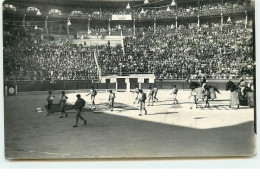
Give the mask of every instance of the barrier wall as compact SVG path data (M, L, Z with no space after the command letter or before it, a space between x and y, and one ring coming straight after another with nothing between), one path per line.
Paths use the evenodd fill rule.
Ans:
M189 82L188 82L185 80L172 80L165 79L161 80L155 80L155 82L154 84L141 84L141 88L146 89L148 89L150 85L152 86L155 85L160 89L172 89L175 84L178 89L189 89ZM208 79L207 82L207 84L214 86L220 90L226 90L226 84L229 80L215 80ZM235 79L231 80L235 83L237 83L241 80L233 80ZM200 83L200 81L198 80L191 80L194 82Z
M92 83L89 81L72 81L67 80L69 81L56 81L53 83L50 81L11 81L5 82L5 86L13 86L17 85L17 92L43 91L56 90L70 90L89 89L93 86L94 88L99 89L116 89L116 83ZM175 85L180 89L189 89L189 84L190 83L185 80L172 80L165 79L161 80L155 80L155 83L141 83L141 88L144 89L148 89L151 85L152 87L155 85L160 89L172 89L174 84ZM226 84L229 80L213 80L207 79L207 83L216 87L220 90L225 90L226 88ZM124 82L122 82L118 84L118 89L122 90L126 89L126 86ZM238 80L231 80L235 83L237 83L240 81ZM134 89L134 85L137 83L135 82L134 81L135 84L131 85L131 89ZM199 80L193 80L193 82L195 82L199 83Z

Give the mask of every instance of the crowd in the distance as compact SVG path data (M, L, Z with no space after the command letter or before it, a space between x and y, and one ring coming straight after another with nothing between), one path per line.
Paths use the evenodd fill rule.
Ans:
M38 40L25 34L17 33L4 38L4 74L10 78L13 76L20 79L35 80L53 79L66 80L82 80L87 79L94 80L98 79L99 71L93 56L93 50L97 55L98 64L101 69L102 74L115 74L122 75L134 73L154 73L158 79L184 79L188 77L195 78L199 78L205 74L208 78L223 79L234 78L238 78L242 76L252 77L254 74L254 68L255 62L253 58L253 37L252 28L231 28L220 31L219 27L208 28L208 26L201 26L201 28L188 31L180 26L179 30L171 30L169 26L159 26L156 33L147 31L139 32L134 36L125 37L123 47L119 45L112 47L109 43L106 45L89 47L78 46L67 43L55 45Z
M85 48L78 46L72 46L67 44L57 45L45 44L42 42L38 42L34 39L29 36L25 36L21 37L18 36L7 39L4 39L4 70L5 76L10 79L31 80L45 80L47 79L51 80L55 79L62 80L81 80L85 79L92 80L98 80L98 71L97 66L91 53L91 48Z
M205 75L209 78L221 79L234 78L238 78L242 76L252 76L255 63L253 59L253 40L252 29L228 29L221 32L218 27L210 29L198 29L198 31L162 33L146 33L140 34L135 37L126 37L124 43L124 54L115 53L114 55L108 54L104 54L100 55L100 61L103 73L119 73L123 74L128 73L154 73L158 78L175 79L184 79L188 77L194 78L198 78ZM111 46L107 48L111 51Z
M148 7L148 8L141 6L130 6L130 9L122 8L113 9L105 10L93 10L88 12L87 14L89 14L92 18L109 17L114 14L119 15L133 14L134 18L151 17L155 16L157 17L173 15L177 15L181 16L199 14L205 14L220 13L220 11L225 12L239 11L240 10L247 7L250 4L249 1L244 1L238 0L236 1L230 2L226 2L222 4L222 2L208 3L202 2L204 3L199 4L195 3L190 5L172 6L166 6L163 8L157 7Z
M220 15L221 13L225 14L237 12L241 12L243 13L249 9L250 5L250 0L235 0L223 3L220 1L206 3L206 2L195 3L183 4L175 6L171 6L160 8L161 7L155 8L151 7L149 8L141 6L133 7L132 5L130 9L126 9L125 7L120 8L116 7L116 9L112 7L100 9L87 8L86 12L76 11L81 13L77 15L78 14L71 13L72 18L71 21L72 25L79 24L76 26L85 25L81 23L76 23L73 18L75 15L78 19L78 16L84 16L85 21L89 20L100 20L108 21L108 19L112 20L112 15L132 15L132 19L141 20L143 19L146 20L148 19L153 20L154 18L159 19L175 19L176 16L185 17L185 16L210 15ZM49 20L48 24L50 33L65 34L67 33L67 22L63 20ZM95 25L91 23L88 32L85 36L89 34L94 35L100 34L101 35L108 34L107 23L104 25ZM34 26L31 26L31 31L36 31L43 30L44 25L40 23L42 21L32 20L32 25L37 24L38 28L36 30ZM114 32L112 34L120 35L116 27L111 26L110 32ZM75 31L71 25L69 29L71 33L76 34L76 29ZM131 33L129 28L123 28L123 32L127 33L127 32ZM30 22L28 17L26 24ZM81 36L76 37L81 39Z

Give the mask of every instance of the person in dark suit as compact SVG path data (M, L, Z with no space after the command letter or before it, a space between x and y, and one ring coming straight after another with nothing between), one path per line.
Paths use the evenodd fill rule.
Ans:
M77 101L76 101L74 106L72 107L77 109L76 118L76 124L72 126L74 127L77 127L79 118L84 121L84 125L88 124L87 123L87 120L82 117L81 113L83 109L85 106L85 100L81 98L81 96L82 95L78 94L75 96L77 97Z

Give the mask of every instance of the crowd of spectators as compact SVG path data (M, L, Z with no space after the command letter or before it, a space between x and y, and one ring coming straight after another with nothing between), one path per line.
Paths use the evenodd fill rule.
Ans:
M197 29L197 31L162 33L147 33L136 35L136 37L126 37L124 43L124 48L120 49L125 51L123 55L116 52L112 55L110 54L102 54L99 59L103 74L104 73L116 73L120 74L135 73L151 73L155 74L157 78L164 79L184 79L189 77L194 78L199 78L205 75L209 78L221 79L236 78L243 76L251 77L253 74L253 70L255 63L253 59L253 37L252 29L228 29L221 32L216 26L209 30ZM112 49L108 45L107 51ZM118 47L117 47L116 51L118 50L122 53Z
M53 12L52 16L58 15L58 17L62 16L79 17L83 17L87 19L91 18L92 19L106 19L111 18L111 15L122 15L131 14L134 18L138 19L145 18L164 17L175 16L187 16L194 15L213 14L228 13L240 11L244 11L248 8L250 4L250 0L233 0L235 1L224 2L223 5L221 1L211 2L200 2L198 5L198 2L193 3L189 3L189 5L183 4L178 4L175 6L166 5L160 6L160 4L156 6L155 5L147 6L137 6L131 5L130 9L126 9L126 7L115 7L117 8L109 7L109 8L101 5L100 8L93 8L89 7L86 11L83 10L78 12L76 8L74 11L65 13L66 12L59 13ZM83 8L78 8L81 9Z
M123 24L119 25L119 24L110 27L110 31L107 27L91 27L88 31L84 31L78 32L75 34L75 38L80 39L85 39L89 37L87 36L98 36L102 37L110 35L113 36L130 36L134 33L132 24ZM232 17L228 17L223 19L223 28L229 29L229 28L233 27L242 28L242 30L245 26L248 27L252 27L252 20L248 20L245 22L246 20L244 19L235 20L235 21L230 18ZM173 24L161 24L159 20L156 24L155 32L159 32L158 33L171 31L176 29L176 24L172 23ZM150 25L142 26L139 25L135 27L135 32L140 33L146 32L150 32L153 33L154 31L154 27L153 23L150 23ZM178 24L177 30L178 29L182 31L185 30L189 30L198 29L198 23L192 22L194 23ZM213 27L214 28L218 28L222 27L220 22L215 23L209 22L202 22L204 23L200 23L199 27L201 28L205 28L205 29Z
M250 6L250 0L233 0L235 1L225 2L225 0L223 5L220 1L215 3L211 2L207 3L202 1L201 4L194 3L187 5L183 4L172 7L173 6L163 7L164 8L156 7L147 7L139 6L135 7L133 6L129 9L124 8L126 7L113 9L113 7L96 9L90 8L87 9L87 12L77 11L75 12L80 12L82 14L76 14L70 15L64 14L64 16L71 16L71 23L77 27L80 25L84 25L81 31L87 32L84 35L76 38L86 38L87 35L105 35L109 33L108 26L106 22L105 25L96 25L90 24L90 28L86 31L86 24L79 23L75 23L75 19L78 20L78 16L83 16L83 19L88 20L88 19L95 20L95 19L108 21L108 19L112 19L112 15L120 15L131 14L133 19L140 20L146 19L152 20L156 17L158 19L165 19L169 18L173 19L177 16L183 17L181 16L213 15L217 15L229 13L239 12L244 14L244 11L247 11ZM68 32L67 27L67 21L62 20L58 21L55 17L48 20L48 29L49 33L55 34L65 34ZM32 17L32 18L26 18L26 24L30 24L31 19L32 19L31 25L26 25L33 32L39 32L44 30L43 20L38 20L39 18ZM110 33L119 35L120 33L116 27L111 26ZM70 25L69 32L76 35L79 30L73 29L73 26ZM123 32L131 34L131 28L123 28ZM76 19L72 18L76 16ZM34 26L37 25L37 28Z
M170 15L177 16L175 15L182 16L200 14L206 14L219 13L222 11L223 13L228 12L240 11L248 7L250 3L249 1L245 1L237 0L237 1L221 3L211 3L213 2L200 4L195 3L194 5L184 6L186 5L174 6L175 7L170 6L161 8L160 7L150 7L146 8L141 6L135 7L130 8L132 9L118 8L114 10L112 9L106 10L108 9L100 10L91 10L94 12L88 12L87 14L91 17L95 19L96 18L109 17L114 14L119 15L132 14L135 18L150 17L157 16L155 17L168 16Z
M139 16L137 15L141 12L146 15L154 15L158 16L158 17L167 15L172 14L180 16L192 15L197 14L199 15L206 14L221 13L222 10L222 13L236 11L238 11L248 7L248 3L243 3L239 2L241 3L224 3L223 5L220 3L215 3L217 4L211 3L205 4L197 6L183 6L183 5L179 7L173 7L166 9L151 10L147 10L143 12L139 10L139 11L133 13L135 16L140 17L145 15L141 15Z
M94 81L98 80L98 68L95 62L91 52L93 48L88 48L66 44L57 45L45 44L43 42L39 42L32 38L28 36L23 36L21 39L18 35L17 37L10 37L13 39L4 39L4 49L3 53L4 61L4 71L5 77L10 79L31 80L56 80L54 79L63 80L86 80L86 79Z
M254 47L252 27L248 28L232 28L220 30L218 26L209 28L207 25L201 26L201 28L187 31L185 26L180 26L178 31L172 29L172 25L167 26L158 26L156 33L147 31L137 32L135 36L131 36L125 37L123 46L119 45L113 47L109 44L98 46L84 46L71 45L67 42L54 45L49 42L45 42L20 32L12 33L8 36L4 38L4 72L6 77L10 78L14 77L19 79L34 80L56 79L63 80L83 80L88 79L93 81L98 80L99 70L99 66L103 75L110 74L124 75L128 74L139 73L147 74L148 73L155 74L158 79L174 79L199 78L204 75L208 78L221 79L248 77L253 77L255 62L253 58ZM93 51L96 53L98 64L94 61Z

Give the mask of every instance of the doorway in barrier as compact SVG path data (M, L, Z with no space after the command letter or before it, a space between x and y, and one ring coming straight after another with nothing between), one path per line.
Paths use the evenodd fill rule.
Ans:
M138 79L139 78L131 78L129 79L130 83L130 87L131 89L135 89L137 85L137 88L139 86Z
M117 78L117 89L120 90L124 90L125 92L126 88L126 84L125 80L127 79L123 78Z

